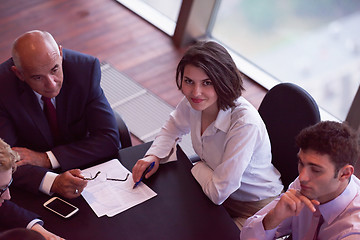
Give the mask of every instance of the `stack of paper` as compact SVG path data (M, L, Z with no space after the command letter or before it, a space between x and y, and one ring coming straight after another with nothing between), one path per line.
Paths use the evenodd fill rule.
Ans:
M82 193L82 195L98 217L105 215L111 217L145 201L157 195L157 194L142 182L134 189L133 188L134 182L133 182L131 173L120 163L118 159L114 159L93 167L84 170L81 172L95 176L99 170L102 174L106 173L107 178L124 179L129 172L130 175L126 181L113 181L109 180L101 181L99 179L89 180L87 186Z

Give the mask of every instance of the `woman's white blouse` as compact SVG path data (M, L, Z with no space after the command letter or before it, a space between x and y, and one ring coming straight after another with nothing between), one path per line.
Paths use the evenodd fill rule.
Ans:
M216 204L222 204L229 196L233 199L241 201L257 201L278 195L282 191L283 186L280 180L280 174L271 163L271 149L270 142L265 125L257 111L245 98L241 97L236 100L236 106L225 111L220 110L216 119L201 136L201 111L195 111L185 97L170 115L170 117L164 125L146 155L154 155L160 158L165 162L175 142L184 135L191 132L192 145L195 151L201 159L191 170L193 175L201 186L205 194Z

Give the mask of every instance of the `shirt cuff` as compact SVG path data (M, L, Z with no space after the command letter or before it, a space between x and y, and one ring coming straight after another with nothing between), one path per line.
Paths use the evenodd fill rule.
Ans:
M207 164L201 161L199 161L192 167L191 172L194 177L201 186L204 187L212 176L213 172L213 170L207 166Z
M51 191L50 191L52 186L55 179L58 175L58 174L51 172L47 172L43 178L39 188L40 191L46 194L51 195L52 195Z
M29 229L31 229L35 224L39 224L39 225L43 226L44 222L42 220L38 219L35 219L33 220L28 224L26 228Z
M160 163L165 163L175 161L177 161L176 146L177 145L174 145L169 154L165 159L161 159Z
M242 229L240 236L240 238L249 239L275 240L275 236L278 226L273 229L269 230L265 230L263 224L263 220L266 215L256 215L256 214L246 220Z
M48 158L50 161L52 168L53 169L59 168L60 166L60 165L55 156L51 151L47 151L46 153L48 157Z
M155 150L154 152L151 148L146 152L145 157L151 155L153 155L159 158L160 160L160 164L163 164L169 162L175 161L177 160L176 147L176 143L175 143L169 153L166 154L165 157L160 157L165 155L163 154L158 154L160 153ZM164 151L161 152L164 153Z
M266 215L266 214L258 218L257 220L259 223L259 228L255 231L257 232L264 233L264 236L261 236L260 240L261 239L267 240L271 240L275 239L276 231L277 233L278 226L277 226L274 228L269 230L265 230L264 228L263 221Z
M276 236L277 226L276 228L269 230L264 230L265 235L265 239L267 240L271 240L274 239L275 234Z

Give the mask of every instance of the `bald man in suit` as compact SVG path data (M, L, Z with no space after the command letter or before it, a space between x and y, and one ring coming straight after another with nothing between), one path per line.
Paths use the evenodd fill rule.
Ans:
M17 164L19 168L14 175L14 185L26 188L31 191L40 191L50 194L54 192L68 198L78 197L86 184L78 168L83 167L100 160L106 160L117 156L118 149L120 148L119 137L115 118L111 108L100 86L101 74L100 64L97 58L67 49L63 49L48 32L35 30L25 33L15 40L12 49L12 57L0 65L0 136L16 151L20 154L20 160ZM47 118L46 111L56 112L55 123ZM53 110L48 110L49 101ZM62 174L55 174L52 170Z

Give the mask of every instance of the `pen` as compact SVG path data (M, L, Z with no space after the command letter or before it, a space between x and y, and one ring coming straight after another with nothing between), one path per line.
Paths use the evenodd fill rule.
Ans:
M147 173L151 171L155 164L155 162L152 162L145 170L142 175L139 181L134 184L133 189L141 182Z

